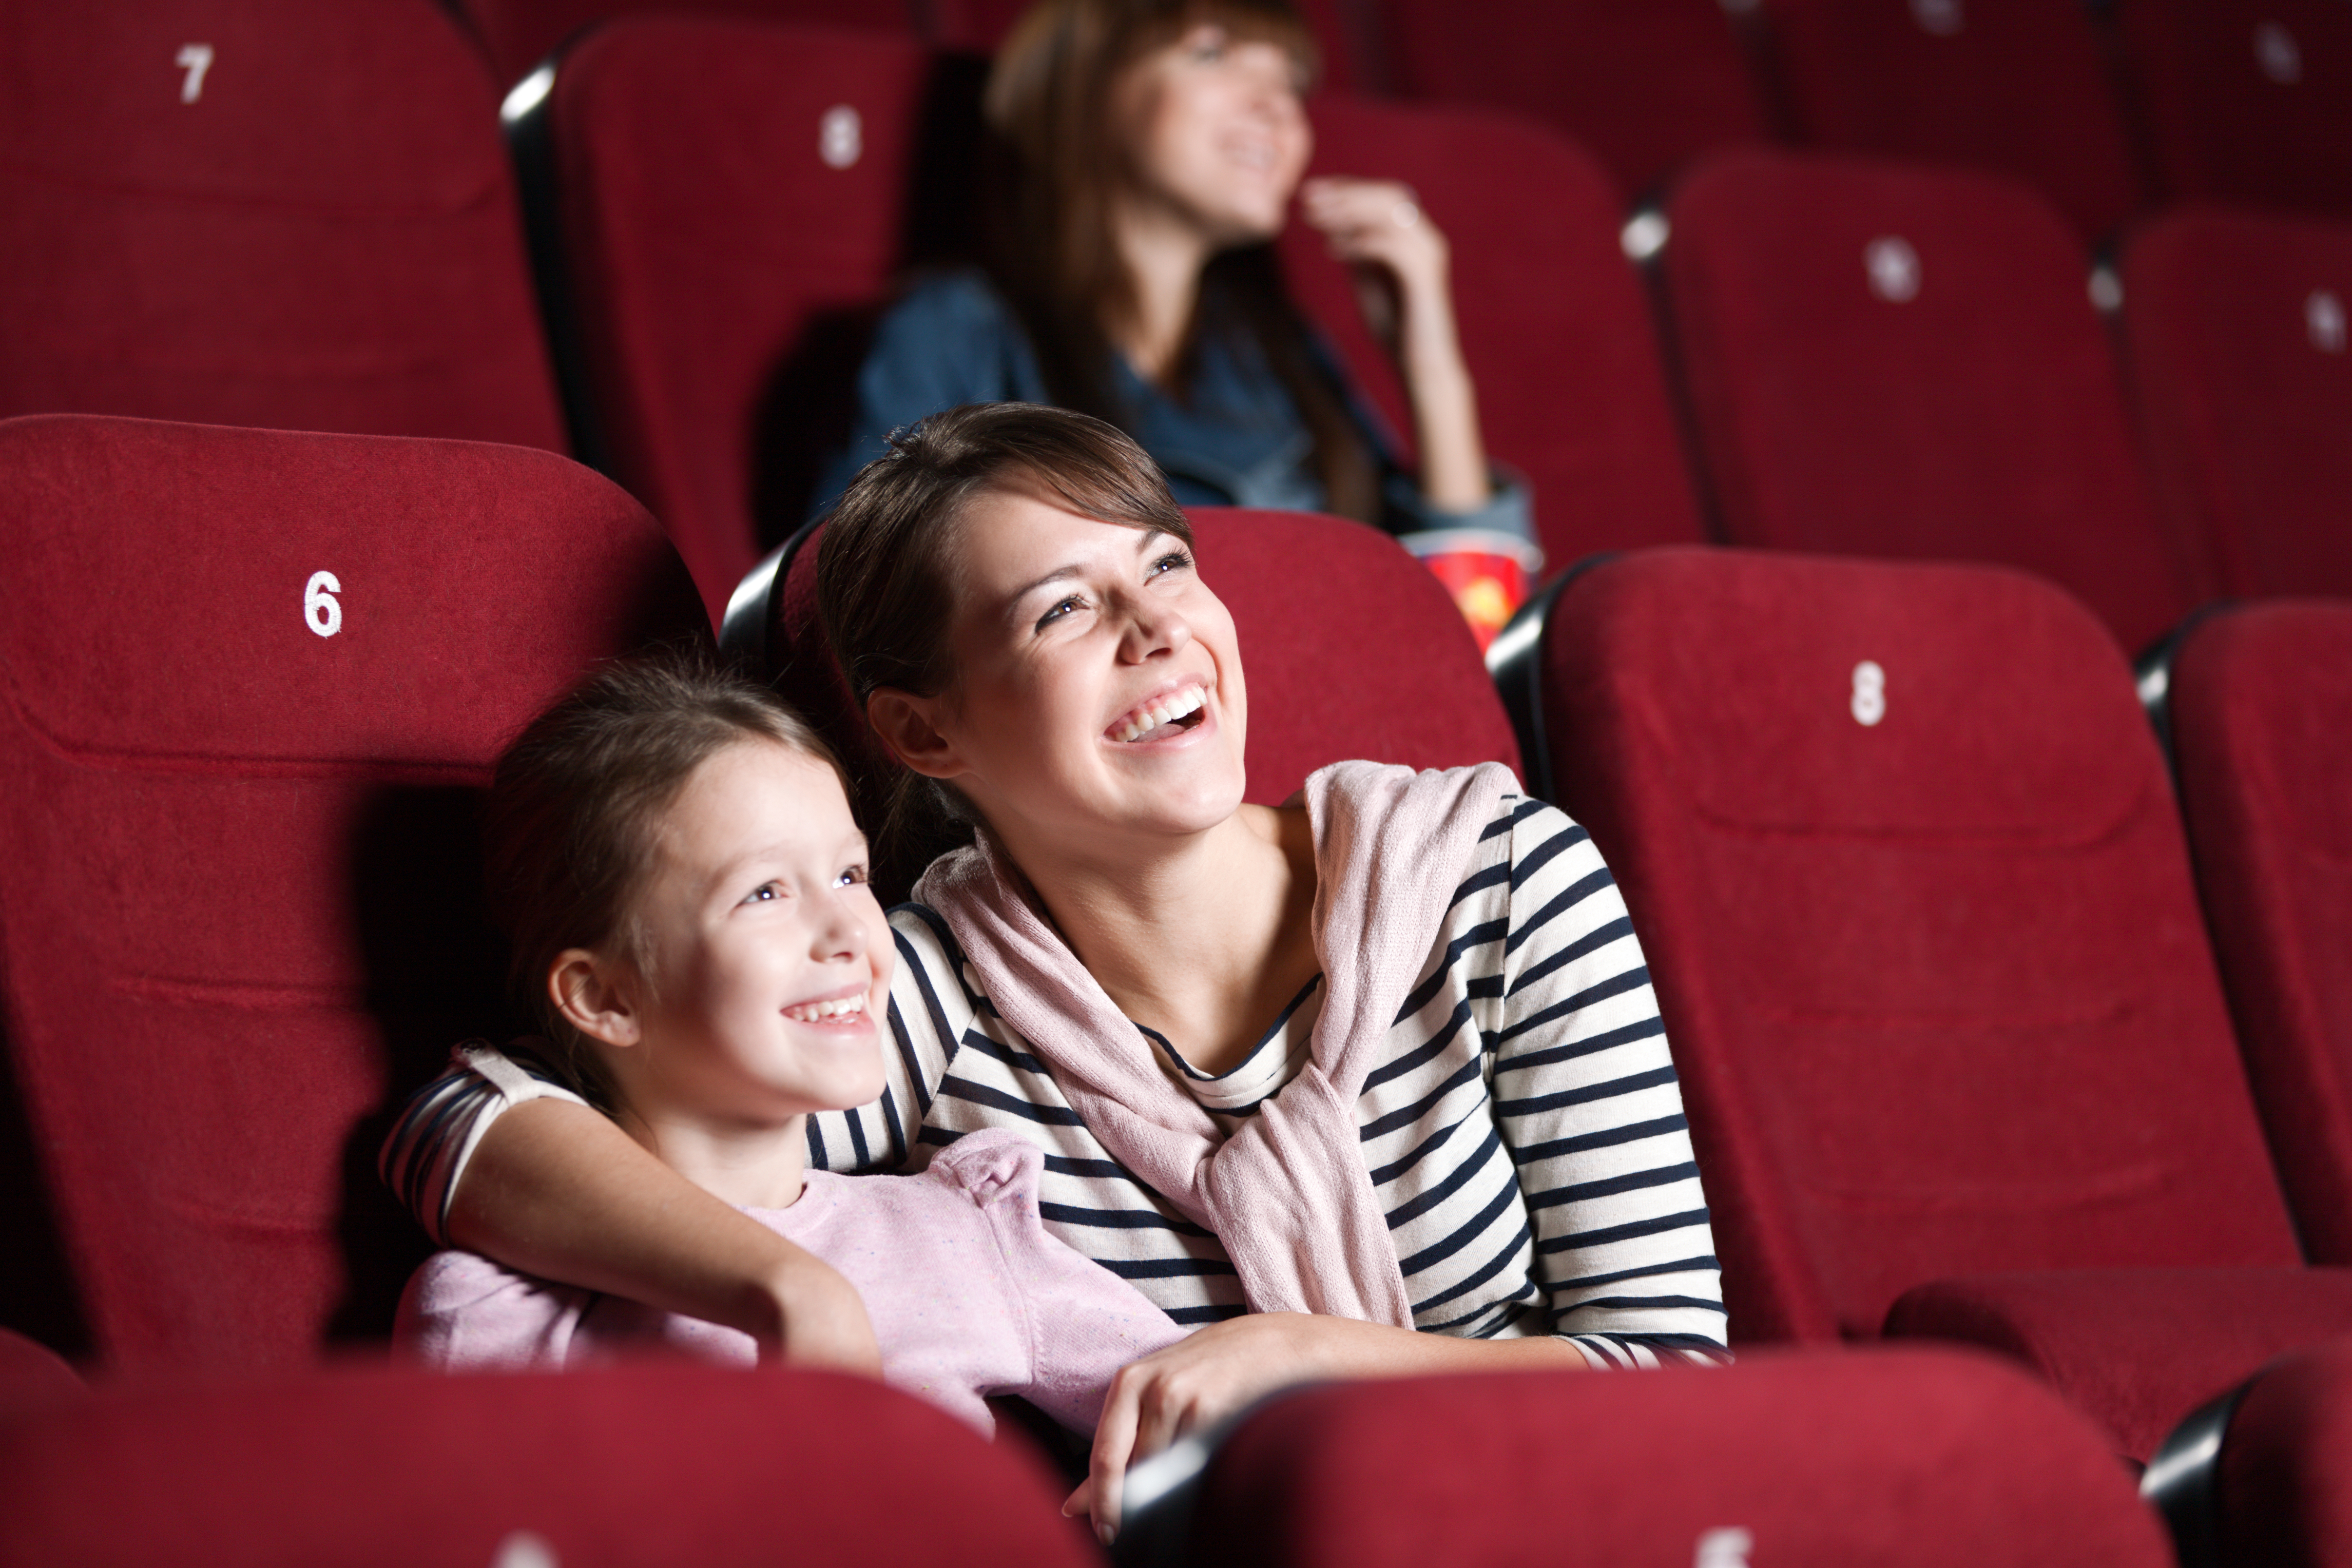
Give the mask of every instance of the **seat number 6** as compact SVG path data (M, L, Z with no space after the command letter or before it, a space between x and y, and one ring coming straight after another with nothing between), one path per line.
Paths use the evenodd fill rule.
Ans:
M334 596L341 591L339 580L331 571L320 570L313 573L307 582L303 596L303 612L306 626L320 638L333 637L341 630L342 613L339 600Z

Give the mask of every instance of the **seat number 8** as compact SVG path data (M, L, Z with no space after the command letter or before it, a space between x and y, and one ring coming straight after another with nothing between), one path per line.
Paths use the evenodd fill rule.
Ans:
M342 591L338 578L331 571L319 570L310 576L303 593L303 615L307 627L320 638L334 637L342 628L342 612L339 600L334 596Z
M1875 661L1864 660L1855 665L1853 672L1850 710L1854 721L1864 727L1874 727L1885 717L1886 709L1885 670Z

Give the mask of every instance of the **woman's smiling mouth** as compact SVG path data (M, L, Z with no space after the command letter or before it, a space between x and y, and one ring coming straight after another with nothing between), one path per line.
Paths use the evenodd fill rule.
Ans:
M1205 690L1196 683L1151 697L1115 721L1104 731L1110 739L1123 743L1135 743L1171 724L1186 729L1197 727L1197 716L1206 704Z

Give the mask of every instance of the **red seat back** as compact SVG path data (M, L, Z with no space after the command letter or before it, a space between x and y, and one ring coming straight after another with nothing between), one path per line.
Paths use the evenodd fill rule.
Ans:
M561 449L566 442L529 276L492 81L473 49L434 0L355 0L320 6L274 0L128 0L94 6L13 0L0 5L0 414L79 411L242 424L490 440Z
M1278 804L1300 788L1308 773L1333 761L1359 758L1437 768L1495 760L1517 769L1521 760L1509 722L1466 627L1437 579L1386 536L1351 521L1327 516L1226 508L1192 508L1200 572L1234 615L1249 687L1248 800ZM771 648L780 689L818 725L852 765L868 792L887 769L887 755L855 708L824 640L816 605L818 528L796 552L774 594L777 622Z
M902 257L903 226L932 57L911 37L682 16L625 16L592 33L562 57L550 102L562 223L599 427L614 473L664 521L715 615L757 555L758 509L777 533L797 524L823 455L846 435L853 381L871 324Z
M1596 550L1699 539L1702 529L1640 279L1619 246L1620 208L1604 172L1577 147L1533 124L1485 110L1393 106L1333 99L1316 104L1316 172L1404 180L1451 242L1454 304L1490 458L1516 468L1531 481L1538 536L1555 569ZM1313 230L1295 222L1282 242L1283 261L1300 304L1322 329L1402 444L1409 449L1412 427L1402 385L1389 357L1364 329L1350 280Z
M2137 462L2106 335L2086 294L2087 257L2057 213L2033 193L1989 177L1859 160L1729 153L1697 171L1675 195L1664 269L1697 427L1729 536L1736 543L1873 556L1990 560L2042 571L2088 601L2128 648L2140 648L2172 626L2197 599L2176 542L2158 519Z
M1020 16L1030 8L1034 0L929 0L935 37L947 47L986 53L994 53ZM1321 57L1321 79L1324 86L1345 90L1360 86L1360 57L1363 49L1348 14L1356 0L1294 0L1295 7L1316 37Z
M573 35L612 17L667 10L736 16L755 20L912 31L919 18L908 0L457 0L503 82L518 81Z
M1919 567L1731 550L1664 550L1606 562L1570 582L1552 609L1542 654L1543 702L1561 806L1588 826L1618 875L1650 960L1706 1177L1734 1332L1749 1338L1868 1336L1908 1287L1948 1276L2053 1268L2294 1265L2300 1258L2249 1096L2201 920L2166 769L2117 647L2081 605L2022 573L1972 567Z
M2352 1264L2352 604L2296 600L2246 607L2200 622L2186 637L2170 673L2169 710L2181 794L2205 904L2257 1097L2307 1248L2317 1261Z
M996 1568L1075 1568L1098 1562L1078 1527L1057 1517L1050 1477L1017 1437L990 1445L941 1413L877 1382L834 1375L667 1364L578 1371L560 1376L454 1376L402 1369L350 1370L291 1380L115 1393L0 1429L0 1560L110 1568L335 1563L355 1568L510 1568L553 1563L644 1568L682 1563L730 1568L803 1561L909 1568L938 1562L940 1542L952 1540L957 1561Z
M2352 531L2345 527L2347 497L2352 497L2352 225L2198 207L2170 214L2133 235L2123 262L2129 374L2147 432L2158 494L2200 546L2210 578L2223 594L2352 593Z
M1595 152L1628 197L1643 196L1690 159L1716 147L1766 140L1768 117L1742 44L1718 0L1485 0L1468 5L1442 0L1379 0L1390 36L1396 88L1410 97L1507 108L1544 120Z
M1807 141L1843 150L1984 167L2031 183L2059 205L2087 241L2105 236L2142 202L2141 183L2102 42L2085 6L2030 0L1768 0L1776 56L1800 132Z
M470 839L475 794L506 738L597 660L698 619L674 558L642 508L604 480L551 454L481 444L234 430L52 415L0 423L0 973L5 973L5 1040L99 1353L118 1366L299 1360L331 1336L385 1332L416 1239L371 1168L390 1105L436 1070L452 1042L506 1024L499 952L483 924Z
M2352 215L2352 10L2336 0L2117 0L2115 10L2129 78L2168 193L2176 198L2215 197Z

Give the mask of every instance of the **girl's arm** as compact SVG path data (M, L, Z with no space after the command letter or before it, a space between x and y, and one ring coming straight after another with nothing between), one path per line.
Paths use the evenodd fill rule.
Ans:
M1392 182L1319 177L1300 189L1305 220L1328 237L1334 256L1356 267L1368 321L1394 354L1411 402L1421 460L1421 488L1430 508L1443 513L1473 514L1486 507L1492 492L1472 380L1459 345L1451 296L1449 245L1405 185Z
M733 1327L759 1341L763 1357L879 1375L879 1357L862 1301L849 1283L829 1266L668 1168L597 1112L574 1101L543 1097L514 1105L484 1130L448 1206L446 1231L454 1245L489 1256L518 1270L629 1298L658 1309Z

